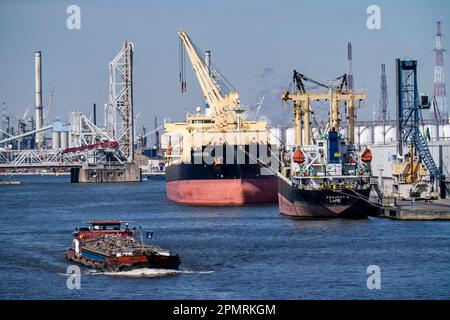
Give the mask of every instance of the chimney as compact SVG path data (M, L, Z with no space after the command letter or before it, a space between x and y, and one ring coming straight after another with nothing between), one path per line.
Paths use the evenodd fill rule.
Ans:
M97 125L96 112L96 105L94 102L93 107L93 124L96 125Z
M42 94L42 78L41 55L41 51L36 51L35 54L35 108L36 126L36 130L42 129L43 125L43 117ZM41 131L36 134L36 143L38 148L43 147L43 136Z

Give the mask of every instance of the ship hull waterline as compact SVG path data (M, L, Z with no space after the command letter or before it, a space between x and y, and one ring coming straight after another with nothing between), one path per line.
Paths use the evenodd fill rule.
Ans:
M274 176L262 178L220 179L190 180L180 180L167 182L166 186L167 196L168 199L177 203L189 205L218 206L238 206L248 204L256 204L273 203L277 201L277 182Z
M366 218L376 210L376 207L364 200L369 198L370 192L370 188L359 190L341 190L337 191L329 189L325 190L306 190L297 188L292 186L283 179L278 177L278 196L279 210L281 214L292 217L305 218Z

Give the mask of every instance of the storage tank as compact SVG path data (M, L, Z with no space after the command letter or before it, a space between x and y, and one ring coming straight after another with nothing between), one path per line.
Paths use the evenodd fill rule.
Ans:
M386 132L385 139L386 143L393 143L397 141L397 131L395 126L389 126L386 128Z
M56 150L61 148L61 132L57 131L52 131L52 147L55 151Z
M295 128L293 127L286 129L286 147L288 148L292 148L294 145L295 147Z
M442 138L444 140L449 140L450 138L450 125L448 124L444 124L446 125L441 126L443 125L440 126L440 130L442 133L440 138Z
M64 150L68 148L69 140L69 132L67 131L61 131L60 140L60 148Z
M385 132L388 128L388 126L375 126L374 129L374 143L377 144L382 144L386 143L385 134Z
M269 129L270 135L270 144L274 145L279 146L283 143L282 131L281 128L276 127Z
M373 130L372 126L360 126L362 127L358 127L358 129L355 134L356 135L355 139L357 143L358 144L362 145L371 144L373 143L373 136L372 134ZM358 137L358 132L359 134L359 140Z
M437 140L438 134L437 129L438 131L438 127L435 125L422 125L424 126L419 126L419 128L421 132L426 139L427 135L427 132L429 132L431 142Z

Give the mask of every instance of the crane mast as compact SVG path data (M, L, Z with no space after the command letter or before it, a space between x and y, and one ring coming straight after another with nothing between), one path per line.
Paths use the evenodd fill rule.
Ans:
M340 114L340 101L346 102L348 117L347 137L350 143L354 143L355 106L355 100L362 101L366 99L366 94L355 92L352 90L344 90L347 80L347 74L335 79L340 81L336 88L331 85L326 85L316 81L294 70L293 80L295 88L294 92L284 91L281 95L282 101L292 100L294 109L295 144L302 146L311 144L311 135L312 131L310 119L310 114L314 112L311 107L311 101L330 101L330 113L329 128L339 132L341 123ZM327 89L327 92L310 92L305 90L304 81L309 81L316 85Z
M202 91L206 102L212 110L211 116L217 119L218 122L223 121L224 125L237 124L241 121L240 116L240 104L238 92L234 91L224 92L223 88L218 84L215 78L215 73L210 65L205 63L204 59L200 58L198 51L185 31L181 30L177 33L181 41L191 62Z

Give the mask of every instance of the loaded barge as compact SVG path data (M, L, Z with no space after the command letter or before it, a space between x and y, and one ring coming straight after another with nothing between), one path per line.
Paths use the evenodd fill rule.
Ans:
M126 271L141 268L172 269L177 270L181 262L178 255L171 255L169 251L160 248L154 245L148 245L135 239L135 229L132 230L127 227L121 228L122 221L100 221L91 221L91 227L82 228L74 230L74 237L72 246L66 251L66 258L71 261L103 271Z

